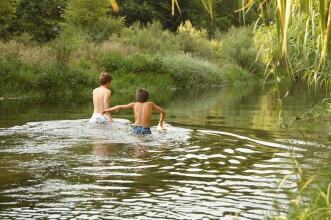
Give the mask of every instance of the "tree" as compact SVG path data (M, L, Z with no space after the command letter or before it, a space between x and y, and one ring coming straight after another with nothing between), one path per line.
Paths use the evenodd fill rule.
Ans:
M60 32L60 22L63 21L63 13L68 0L20 0L16 13L17 17L16 23L14 28L16 32L21 33L27 33L31 35L33 39L39 42L46 42L50 40L55 38Z
M120 32L123 27L124 23L122 18L113 18L110 14L110 7L109 0L70 0L66 9L64 17L65 19L65 25L69 26L72 28L76 28L84 32L89 36L91 41L100 41L105 40L111 36L114 33Z
M6 39L7 38L10 36L10 30L9 30L12 25L13 22L16 17L16 13L17 1L15 0L8 0L4 1L0 1L0 38Z
M226 31L231 26L237 26L241 24L239 13L234 12L239 9L239 1L229 0L221 0L209 1L210 5L206 2L204 5L204 0L182 0L178 1L179 4L177 8L172 5L172 0L163 0L159 1L151 0L119 0L120 11L118 14L114 13L112 14L125 17L126 26L129 26L136 22L140 22L143 26L156 20L160 21L163 27L175 32L180 24L187 20L189 20L195 27L207 29L209 34L213 34L216 30ZM249 14L245 16L247 24L256 20L257 15L252 9Z

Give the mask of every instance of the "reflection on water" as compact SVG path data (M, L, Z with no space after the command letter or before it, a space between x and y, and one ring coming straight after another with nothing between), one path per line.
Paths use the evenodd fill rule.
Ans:
M222 88L211 90L178 91L163 104L168 111L168 121L171 125L165 133L160 133L153 127L153 135L145 137L132 135L130 122L126 119L132 120L131 112L125 112L112 125L90 125L85 118L89 117L91 107L88 98L74 103L56 100L49 103L38 104L39 100L12 101L0 102L0 207L0 218L35 218L124 219L138 217L150 218L189 219L213 218L232 219L236 217L243 219L261 219L274 211L273 205L276 199L285 207L288 203L288 194L281 190L277 190L279 182L288 174L288 180L283 187L289 191L294 191L296 186L288 150L289 146L296 151L294 155L304 167L304 172L322 172L319 167L331 165L327 158L329 127L328 123L308 122L293 122L288 134L279 125L279 110L277 106L277 97L272 87L264 89L256 86L241 88ZM294 116L299 115L312 103L319 99L319 95L307 93L299 87L292 87L288 99L284 101L282 118L288 121ZM118 98L113 104L128 101Z

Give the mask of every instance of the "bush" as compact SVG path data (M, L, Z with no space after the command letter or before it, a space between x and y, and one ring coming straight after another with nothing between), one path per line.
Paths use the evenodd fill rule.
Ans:
M171 52L177 52L180 50L180 46L178 42L175 37L175 35L167 30L163 30L161 24L158 22L154 22L144 27L142 27L138 22L129 28L125 29L120 40L125 44L132 45L139 48L141 50L147 52L159 53L163 54Z
M85 91L97 85L97 74L85 69L72 69L61 66L54 65L48 66L44 66L36 64L27 64L22 62L16 57L8 57L0 60L0 80L1 84L0 89L0 96L3 96L7 94L18 94L22 95L37 94L49 95L64 94L72 92L87 92Z
M219 85L226 82L224 75L219 67L214 64L207 61L201 60L202 59L192 57L188 55L178 55L174 56L170 56L163 58L163 65L164 71L170 73L177 87L197 87L206 85L213 86Z
M253 78L252 77L248 72L248 71L243 69L243 68L236 64L230 63L232 64L226 64L224 67L224 71L226 79L230 81L231 83L235 83L246 82Z
M145 75L150 74L156 77L159 75L167 75L171 77L176 87L191 87L196 86L211 85L215 86L227 82L227 80L221 68L212 63L186 55L177 55L161 57L157 55L141 54L132 55L127 57L123 57L117 53L107 53L99 56L99 65L110 72L123 75L129 73L134 73L137 78Z
M131 27L124 30L122 36L118 40L122 41L126 45L132 45L139 48L141 51L151 53L168 54L189 53L195 56L203 58L211 59L217 56L216 52L219 48L219 44L213 42L208 39L206 30L199 30L193 27L191 23L187 21L180 26L176 34L172 33L167 30L163 30L160 22L156 22L146 25L148 26L142 27L138 22Z
M208 38L207 31L203 29L201 30L195 28L189 21L185 21L185 23L180 25L177 32L176 39L184 52L185 53L190 53L197 56L204 58L210 59L216 57L217 45L214 49L211 42Z
M116 52L107 52L109 53L104 53L99 56L97 61L99 66L100 66L106 70L107 71L111 72L116 71L122 68L124 61L124 57L122 57L122 55Z
M58 65L60 65L67 66L69 62L71 56L73 52L83 45L84 45L85 41L84 35L83 34L78 32L74 29L69 28L65 28L65 29L61 34L61 35L54 40L49 44L51 49L51 52L55 54L56 60Z
M124 27L124 20L121 18L116 18L108 17L106 18L101 18L97 23L96 21L95 25L86 30L91 41L95 41L100 42L106 40L108 40L113 34L117 34L121 33L121 32Z
M141 54L135 54L128 56L124 58L123 56L118 53L114 52L110 52L103 54L99 57L98 61L99 65L106 69L107 71L111 72L115 71L120 70L123 72L132 72L136 73L153 72L162 73L163 71L162 59L161 57L157 55Z
M255 73L262 73L263 69L263 66L258 56L259 52L255 46L253 42L253 33L251 27L241 27L239 28L231 27L227 33L223 34L217 33L216 38L222 41L222 45L220 51L220 58L223 60L227 60L228 63L234 63L238 65L242 68L250 72Z

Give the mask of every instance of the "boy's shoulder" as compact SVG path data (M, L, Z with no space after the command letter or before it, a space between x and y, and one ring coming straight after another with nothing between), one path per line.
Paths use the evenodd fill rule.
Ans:
M134 104L137 105L135 104L146 105L150 105L154 106L155 104L155 103L151 101L146 101L148 102L142 102L144 103L139 102L135 102L131 103Z

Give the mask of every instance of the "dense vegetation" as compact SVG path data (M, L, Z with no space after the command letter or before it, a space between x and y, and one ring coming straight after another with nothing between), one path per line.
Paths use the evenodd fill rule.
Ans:
M199 86L215 86L227 83L238 83L261 78L263 69L263 65L258 58L258 49L254 46L252 26L234 28L229 25L239 26L240 20L236 15L224 9L215 17L215 23L212 23L206 11L202 17L197 15L198 11L204 11L202 5L197 1L193 3L183 1L183 6L187 5L180 16L171 16L171 2L163 3L157 3L153 1L139 1L121 2L121 13L115 15L112 11L108 0L34 1L23 1L14 1L6 6L12 14L12 19L2 20L6 25L2 26L1 35L3 40L0 44L0 76L2 84L0 88L1 96L39 94L54 95L60 93L84 92L97 85L98 75L100 71L106 70L114 74L115 78L113 89L118 90L134 89L139 86L143 86L153 90L157 88L175 88ZM227 1L230 10L234 10L239 6L231 1ZM220 28L216 28L217 21L221 23ZM141 4L144 7L135 7Z

